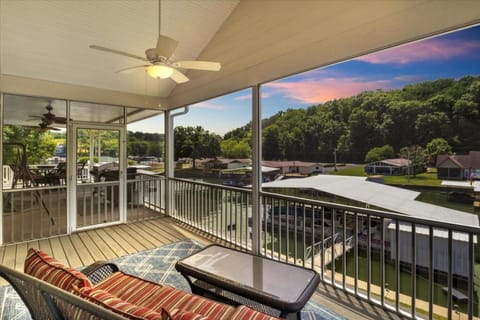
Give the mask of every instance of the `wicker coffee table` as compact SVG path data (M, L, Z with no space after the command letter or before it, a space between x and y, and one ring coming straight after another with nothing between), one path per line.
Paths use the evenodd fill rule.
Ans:
M278 310L281 318L295 318L300 319L300 311L315 291L320 281L318 273L313 270L280 262L241 251L224 247L219 245L210 245L195 253L178 261L175 267L187 280L191 287L193 293L211 297L226 302L234 304L246 304L261 311L272 314L271 310Z

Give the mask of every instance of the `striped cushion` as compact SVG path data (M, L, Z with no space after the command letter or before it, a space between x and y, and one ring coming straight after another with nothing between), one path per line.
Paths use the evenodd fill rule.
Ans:
M134 304L144 306L160 312L163 306L177 303L181 303L183 296L182 291L178 291L179 294L173 299L171 297L177 290L169 286L165 286L158 284L121 272L116 272L109 277L97 284L96 287L107 291L124 300Z
M235 312L234 313L231 318L231 320L277 320L280 318L273 317L255 310L243 305L237 307Z
M83 287L91 287L92 285L88 277L79 271L64 265L54 258L42 251L30 248L25 261L24 272L47 282L68 291L73 291L72 285L75 285L80 288Z
M183 304L182 303L181 309L186 310L207 316L208 316L212 319L220 320L218 319L232 319L231 315L235 310L235 308L226 304L221 303L196 295L190 295L191 298Z
M117 272L96 285L96 287L105 290L126 301L139 306L144 306L160 313L162 309L169 311L176 309L187 310L204 316L208 316L211 320L218 320L231 319L230 315L235 311L234 307L223 304L176 289L172 287L158 284L130 275L121 272Z
M163 320L210 320L211 318L207 316L205 316L192 312L184 310L176 309L173 310L169 312L165 310L162 311Z
M141 320L162 320L162 315L148 308L137 306L133 304L127 302L115 296L108 292L98 288L93 287L91 288L87 287L77 288L74 286L76 294L93 302L113 311L122 315L130 319Z

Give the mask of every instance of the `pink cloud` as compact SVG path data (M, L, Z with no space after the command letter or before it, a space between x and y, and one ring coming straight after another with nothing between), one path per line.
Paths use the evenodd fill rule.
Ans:
M312 80L308 80L300 82L274 82L265 85L266 90L273 91L273 94L279 94L285 97L307 104L313 104L326 102L331 100L353 96L367 90L388 89L390 85L390 81L384 80L369 81L365 79L357 78L324 78L326 79Z
M370 54L354 59L354 60L366 62L374 64L407 64L413 62L431 60L446 60L455 57L464 56L469 54L480 47L480 41L445 40L434 39L417 42L385 50Z
M227 107L221 104L217 104L213 103L210 101L205 101L193 105L193 107L198 108L204 109L219 110L223 110L227 108Z

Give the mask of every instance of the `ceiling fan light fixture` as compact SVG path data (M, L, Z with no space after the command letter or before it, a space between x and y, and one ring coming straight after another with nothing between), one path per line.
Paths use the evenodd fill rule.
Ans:
M147 68L147 73L153 78L157 78L164 79L168 78L173 74L173 70L171 67L164 65L153 65L148 67Z

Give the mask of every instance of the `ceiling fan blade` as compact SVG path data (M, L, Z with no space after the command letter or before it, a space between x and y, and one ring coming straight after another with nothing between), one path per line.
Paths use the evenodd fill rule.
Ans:
M149 66L151 65L137 65L139 66L135 66L121 69L116 71L115 73L119 73L130 70L138 68L144 68Z
M217 62L203 61L177 61L171 64L174 66L180 68L191 69L210 71L219 71L221 68L221 64Z
M66 124L67 122L67 118L65 117L55 117L54 122L54 123L61 124Z
M149 62L148 61L146 58L132 54L122 51L108 48L100 46L94 45L92 45L88 46L92 49L98 50L110 53L112 53L125 56L136 59Z
M161 35L159 35L157 42L156 51L158 55L164 57L168 59L172 56L176 49L178 45L178 41L175 40L169 37Z
M184 83L190 80L189 79L188 77L187 77L181 72L173 68L172 67L173 72L171 76L169 77L177 83Z

